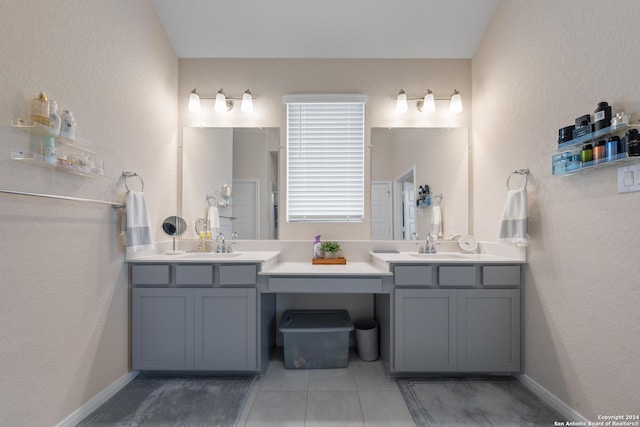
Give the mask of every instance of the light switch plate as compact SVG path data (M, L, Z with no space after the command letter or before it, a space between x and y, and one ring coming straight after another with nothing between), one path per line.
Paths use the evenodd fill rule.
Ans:
M635 165L629 166L621 168L618 168L618 192L620 193L635 192L640 191L640 163Z

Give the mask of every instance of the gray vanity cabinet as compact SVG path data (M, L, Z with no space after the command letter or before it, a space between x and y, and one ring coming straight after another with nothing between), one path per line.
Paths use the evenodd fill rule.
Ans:
M401 282L395 281L393 326L394 336L394 347L393 371L400 373L443 372L519 372L521 367L521 274L520 265L490 266L432 266L437 271L437 280L432 283L429 274L421 274L409 281L401 274ZM417 266L396 266L395 272L415 272Z
M133 288L132 293L132 368L138 370L193 370L193 292L188 289L154 288Z
M457 302L457 291L453 290L433 289L396 289L395 294L395 307L396 319L394 332L395 336L395 370L402 372L451 372L457 370L457 335L458 325Z
M520 342L521 338L520 307L520 289L474 289L458 291L458 370L470 372L516 372L520 370Z
M199 289L195 290L194 334L195 338L194 366L196 370L230 371L255 371L257 367L257 353L256 288L247 288L225 289Z
M137 370L152 371L199 371L254 372L259 370L258 337L258 294L255 286L257 270L255 265L232 266L220 282L215 279L214 271L222 268L218 265L206 264L145 265L132 265L131 273L132 295L132 367ZM228 282L235 287L222 287Z

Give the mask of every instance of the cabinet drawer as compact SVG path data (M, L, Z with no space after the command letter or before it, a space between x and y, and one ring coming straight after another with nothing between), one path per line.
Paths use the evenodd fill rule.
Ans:
M257 280L257 265L221 265L219 268L219 280L221 286L230 285L255 285Z
M467 287L476 285L476 266L439 266L439 286L444 287Z
M147 265L137 264L131 266L131 281L132 285L169 285L170 281L170 266L165 264L157 265Z
M176 265L175 269L176 285L180 286L183 285L213 285L213 265Z
M482 266L482 285L485 286L510 287L519 287L521 280L521 271L519 265L515 265L511 266Z
M432 266L428 265L418 265L414 266L407 265L403 265L394 267L395 286L433 286L432 273Z

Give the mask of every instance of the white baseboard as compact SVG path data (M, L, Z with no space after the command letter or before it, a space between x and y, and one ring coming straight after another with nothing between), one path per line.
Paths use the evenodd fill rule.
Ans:
M588 422L588 420L564 402L526 374L521 374L514 377L526 388L542 400L565 419L559 421L579 421Z
M56 425L56 427L74 427L81 421L88 416L113 396L131 381L139 374L139 371L132 371L119 378L81 406Z

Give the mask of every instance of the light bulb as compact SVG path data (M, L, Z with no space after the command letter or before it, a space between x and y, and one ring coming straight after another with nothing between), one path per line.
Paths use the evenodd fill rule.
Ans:
M227 111L226 98L224 94L223 89L220 89L217 94L215 99L214 110L216 112L225 112Z
M249 89L247 89L244 94L242 99L241 110L242 112L247 113L252 113L253 111L253 102L252 95Z
M407 102L407 98L405 92L401 89L397 98L396 105L396 113L400 113L401 114L407 112L408 108Z
M201 112L201 107L199 94L198 96L197 92L195 88L191 93L189 99L188 106L188 110L191 112L197 113Z
M428 89L424 97L423 103L422 112L429 113L434 112L435 110L435 101L434 96L431 90Z
M450 110L449 110L451 114L456 114L462 112L463 108L462 105L461 96L460 94L455 88L451 97L450 106Z

